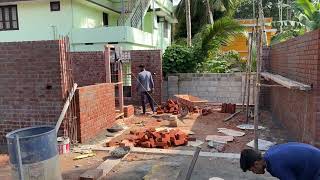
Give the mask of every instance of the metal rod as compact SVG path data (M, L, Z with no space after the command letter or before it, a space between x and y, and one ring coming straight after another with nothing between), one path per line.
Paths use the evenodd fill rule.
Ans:
M186 180L190 180L194 167L198 158L199 154L201 150L201 147L196 147L196 150L193 156L193 158L190 165L187 173Z
M21 156L20 147L19 136L17 135L15 135L16 148L17 154L18 165L19 173L19 180L24 180L23 169Z

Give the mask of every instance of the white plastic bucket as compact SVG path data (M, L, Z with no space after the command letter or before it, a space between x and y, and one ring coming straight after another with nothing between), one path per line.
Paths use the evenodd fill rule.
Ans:
M59 154L65 154L70 152L70 139L67 137L58 137L57 139L58 145L57 143L58 149Z

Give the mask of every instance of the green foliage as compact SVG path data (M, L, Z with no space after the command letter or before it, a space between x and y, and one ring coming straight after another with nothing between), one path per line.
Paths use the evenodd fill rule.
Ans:
M316 29L320 28L320 2L312 2L309 0L296 0L295 4L294 2L295 16L295 20L301 23L307 30L308 31L316 30Z
M174 44L167 48L163 56L163 71L165 76L166 76L171 73L179 73L196 72L197 63L198 62L194 60L193 56L193 52L192 48L186 46Z
M301 28L299 29L292 29L284 31L281 33L279 33L272 37L271 41L271 45L277 44L278 43L283 42L290 39L304 34L305 30Z
M254 19L257 17L258 13L258 1L248 0L244 0L236 11L235 14L235 18L244 19ZM262 0L262 5L264 8L264 17L272 17L274 21L278 21L279 19L279 13L278 4L278 0L264 0L263 2ZM284 10L283 15L283 19L290 19L290 17L287 17L287 14ZM253 1L255 5L255 13L256 17L253 17Z
M240 23L236 21L229 18L222 18L218 20L212 25L207 25L201 32L201 50L204 55L207 56L209 51L216 50L222 46L222 45L226 45L235 37L240 34L244 32L244 27L239 24Z
M231 68L235 67L236 64L240 64L239 62L240 58L239 54L234 52L223 53L219 52L222 45L226 45L236 36L243 33L244 29L238 22L232 19L228 18L221 18L214 23L206 26L197 34L196 34L192 40L193 47L187 47L185 39L182 38L177 40L173 45L167 48L163 56L163 69L165 77L169 73L178 73L207 72L229 72Z
M245 67L245 62L241 61L241 60L240 56L238 52L234 51L223 52L219 51L219 52L211 54L209 56L206 61L201 64L199 71L207 73L225 73L232 72L235 68L240 70L241 69L243 70Z
M190 0L190 4L191 20L192 37L196 35L197 33L201 31L202 27L206 25L209 21L209 18L205 1L201 0ZM209 0L210 6L213 14L213 18L215 21L223 17L230 16L232 16L242 0ZM181 0L177 7L175 11L175 15L177 18L179 23L177 24L177 28L175 32L175 38L178 38L187 37L186 27L185 0Z

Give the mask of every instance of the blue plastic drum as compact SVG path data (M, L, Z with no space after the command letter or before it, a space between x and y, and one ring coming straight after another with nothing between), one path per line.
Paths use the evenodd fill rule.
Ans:
M32 180L36 179L43 180L61 180L61 173L59 163L59 157L57 149L57 137L55 127L47 126L41 126L39 127L35 127L19 129L11 132L6 135L7 140L8 144L8 150L10 158L10 162L12 167L12 175L14 179L19 179L19 155L16 140L15 138L17 134L19 138L20 153L22 164L22 175L24 180Z

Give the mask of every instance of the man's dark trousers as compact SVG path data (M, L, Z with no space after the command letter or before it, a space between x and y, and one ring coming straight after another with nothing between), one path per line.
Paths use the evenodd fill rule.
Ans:
M153 100L150 95L151 91L147 92L141 92L141 102L143 110L143 114L147 113L146 112L146 104L145 97L147 97L148 101L153 112L155 112L154 108L154 104Z

